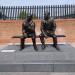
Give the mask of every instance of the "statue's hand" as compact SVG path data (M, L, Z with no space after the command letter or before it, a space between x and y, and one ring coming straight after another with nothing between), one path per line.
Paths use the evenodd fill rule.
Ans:
M46 40L48 37L46 34L45 36Z

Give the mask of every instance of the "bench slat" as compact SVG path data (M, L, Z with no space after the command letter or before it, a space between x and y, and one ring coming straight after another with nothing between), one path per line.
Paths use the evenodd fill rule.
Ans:
M13 38L22 38L24 36L22 35L17 35L15 36L11 37ZM67 37L64 35L55 35L58 37ZM37 35L36 38L39 38L39 35ZM28 37L27 36L27 38L28 38Z

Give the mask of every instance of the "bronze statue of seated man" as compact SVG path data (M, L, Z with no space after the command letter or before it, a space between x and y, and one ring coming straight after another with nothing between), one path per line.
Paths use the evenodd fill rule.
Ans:
M41 21L41 25L40 29L41 29L40 39L42 44L42 48L45 49L46 45L45 47L45 42L44 37L47 38L48 37L52 37L53 39L53 47L55 47L58 51L59 49L59 48L57 44L57 38L55 34L56 26L56 24L53 19L50 19L49 14L50 13L45 13L44 18L44 19L45 20Z
M22 27L22 32L24 36L21 38L21 42L20 46L21 50L24 49L24 44L25 38L30 37L31 37L33 44L35 50L38 50L36 44L36 39L35 28L35 24L32 19L33 16L32 15L28 15L26 21L23 22Z

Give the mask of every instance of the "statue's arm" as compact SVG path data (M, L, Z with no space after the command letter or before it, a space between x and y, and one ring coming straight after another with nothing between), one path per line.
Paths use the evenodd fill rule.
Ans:
M43 22L42 20L40 29L42 33L43 33L45 37L47 36L44 30L43 31L44 27L43 29L44 20Z

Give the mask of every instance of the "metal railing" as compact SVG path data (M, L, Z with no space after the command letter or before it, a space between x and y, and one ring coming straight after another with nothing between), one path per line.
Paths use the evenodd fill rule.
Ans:
M75 5L52 5L48 6L0 6L0 19L8 19L12 20L13 19L18 20L19 19L23 19L27 18L28 13L29 14L33 14L34 18L41 19L45 18L44 17L44 14L46 11L50 13L50 17L52 17L56 19L57 18L75 18Z

